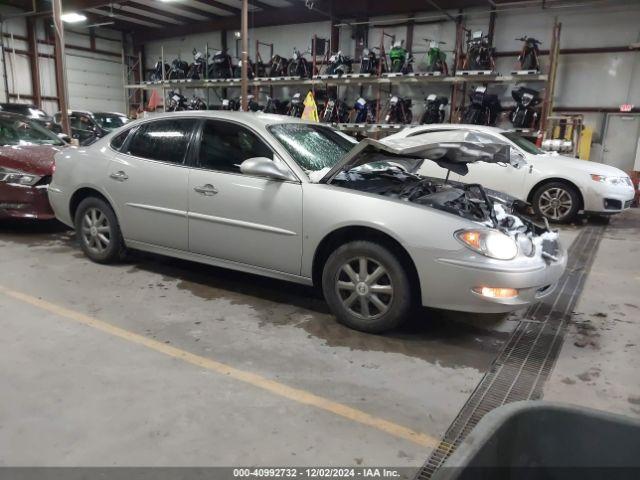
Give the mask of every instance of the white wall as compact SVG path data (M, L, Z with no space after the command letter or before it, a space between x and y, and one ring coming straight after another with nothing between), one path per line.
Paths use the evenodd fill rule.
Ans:
M123 86L123 69L121 57L99 54L71 48L71 46L90 48L90 40L87 30L72 31L68 29L65 33L67 47L65 60L67 75L70 108L74 109L98 111L123 111L125 107L125 96ZM30 64L28 56L12 53L12 48L28 51L28 44L24 40L4 38L5 55L4 60L6 67L9 93L32 96L32 90ZM41 95L47 97L57 97L54 62L52 58L38 57L41 85ZM121 55L122 45L120 32L106 29L97 29L96 34L103 38L96 38L96 48ZM4 22L3 27L5 33L25 37L27 33L26 20L22 18L13 18ZM7 100L3 76L3 59L0 58L0 101L7 101L26 103L33 103L33 98L13 97ZM43 109L52 114L58 110L57 101L43 100ZM36 35L39 40L45 40L43 20L39 19L36 25ZM40 54L53 54L53 45L38 44L38 49ZM10 15L21 11L0 5L0 14Z

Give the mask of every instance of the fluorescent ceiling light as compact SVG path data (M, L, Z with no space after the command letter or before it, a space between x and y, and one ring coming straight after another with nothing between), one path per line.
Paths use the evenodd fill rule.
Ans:
M77 23L82 22L87 20L87 17L85 15L74 12L70 12L72 13L66 13L61 15L62 22L63 21L67 23Z

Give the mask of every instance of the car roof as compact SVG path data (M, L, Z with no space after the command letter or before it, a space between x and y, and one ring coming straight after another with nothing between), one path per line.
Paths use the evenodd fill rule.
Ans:
M12 112L10 112L0 111L0 118L7 119L25 119L30 120L24 115Z
M407 129L402 130L402 136L408 136L417 131L439 130L454 129L466 129L496 134L499 133L504 133L508 131L501 128L489 126L472 124L427 124L423 125L418 125L406 128Z
M199 117L217 119L238 120L250 126L262 128L273 124L292 123L310 123L319 124L316 122L308 122L296 117L274 114L267 114L260 112L248 112L221 110L188 110L190 111L168 112L154 114L143 119L138 119L135 123L139 121L162 119L163 118L172 118L177 116L192 117Z

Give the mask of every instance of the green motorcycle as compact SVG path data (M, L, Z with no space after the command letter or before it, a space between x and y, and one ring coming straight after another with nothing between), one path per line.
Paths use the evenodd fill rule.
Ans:
M404 47L404 41L399 41L394 43L389 53L389 57L391 62L391 66L390 71L394 73L400 73L405 74L413 72L413 66L414 58Z
M429 49L426 54L426 61L427 65L426 70L428 72L439 72L443 75L448 75L448 67L446 61L446 55L439 45L444 45L446 42L429 39L423 39L429 44Z

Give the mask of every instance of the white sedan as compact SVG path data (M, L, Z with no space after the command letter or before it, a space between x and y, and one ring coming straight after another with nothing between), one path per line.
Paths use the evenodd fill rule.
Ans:
M630 177L620 169L608 165L577 159L543 151L516 133L493 127L457 124L433 124L408 128L386 138L391 140L418 136L430 143L442 142L501 143L510 145L512 154L511 164L479 163L469 164L467 173L448 171L431 162L425 162L419 174L439 178L447 178L464 183L478 183L488 188L502 192L532 204L537 213L543 215L553 222L566 223L574 219L580 211L588 214L607 215L619 213L630 206L634 197L634 188Z

